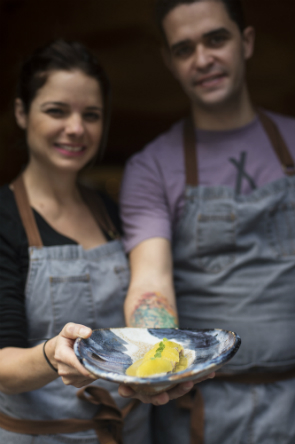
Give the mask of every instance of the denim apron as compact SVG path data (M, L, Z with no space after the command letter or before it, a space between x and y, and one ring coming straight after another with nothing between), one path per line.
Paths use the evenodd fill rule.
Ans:
M222 186L198 186L196 155L195 132L188 120L184 126L185 161L187 174L186 201L183 215L176 229L173 245L174 277L180 327L202 328L219 328L237 332L242 338L241 348L231 362L222 369L223 374L197 385L197 395L188 394L185 400L174 401L165 406L157 408L155 416L156 444L295 444L295 227L295 186L294 163L276 125L265 115L260 112L260 118L284 169L285 177L255 190L249 195L237 195L233 189ZM195 414L190 417L189 410L194 410Z
M16 200L22 207L20 213L28 236L30 263L25 292L25 299L29 342L32 347L43 342L47 338L58 335L66 323L71 322L82 324L92 328L124 327L123 305L129 282L129 266L120 240L116 239L89 250L84 250L81 245L71 245L44 247L42 243L32 211L28 203L24 185L14 187ZM7 395L0 393L0 408L2 414L18 419L51 421L75 418L83 421L92 419L102 408L95 404L87 401L88 397L73 386L64 386L61 377L39 389L16 395ZM121 443L120 438L114 440L102 433L102 441L93 429L81 431L75 433L43 434L36 433L22 434L0 428L0 442L11 444L54 444L61 443L74 444ZM123 430L123 444L143 443L149 444L149 406L140 404L127 415ZM117 384L102 380L96 380L90 387L101 388L111 395L114 408L120 412L130 401L119 396ZM91 209L97 220L105 211L101 206L96 213L93 204ZM96 196L96 208L98 208L98 196ZM15 431L20 430L16 425Z

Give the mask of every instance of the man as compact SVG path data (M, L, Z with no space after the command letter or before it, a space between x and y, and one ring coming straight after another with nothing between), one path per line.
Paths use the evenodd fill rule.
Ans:
M131 282L125 306L127 324L131 326L170 327L180 327L203 328L221 328L237 332L242 337L242 346L234 359L222 369L224 375L201 383L194 399L188 395L186 405L194 404L191 433L189 411L180 400L158 407L155 424L157 428L156 443L255 444L290 444L295 442L295 325L294 321L295 309L295 120L255 109L250 99L245 78L245 63L252 56L255 36L253 27L245 27L240 0L157 0L158 21L164 38L163 54L166 65L181 85L190 101L192 118L179 122L129 161L123 182L121 202L126 251L130 252ZM178 397L187 387L178 387L170 399ZM163 405L170 398L167 393L156 402ZM204 424L196 425L204 412Z

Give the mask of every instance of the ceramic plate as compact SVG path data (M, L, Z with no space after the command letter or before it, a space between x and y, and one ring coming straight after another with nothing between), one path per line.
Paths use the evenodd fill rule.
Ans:
M171 388L179 383L204 377L226 364L238 351L241 341L239 336L235 333L228 331L217 329L208 330L178 329L113 328L94 330L92 336L88 339L76 339L74 350L79 360L85 368L99 378L114 382L127 384L137 391L148 394L160 393ZM188 360L188 368L179 372L151 376L147 378L133 377L125 374L127 368L134 362L139 359L158 342L165 337L182 345L184 349L184 353Z

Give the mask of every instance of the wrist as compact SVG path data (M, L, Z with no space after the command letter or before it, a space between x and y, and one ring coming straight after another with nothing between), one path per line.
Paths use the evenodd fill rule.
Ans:
M47 363L52 369L53 370L57 372L58 370L58 363L56 359L55 358L55 351L57 338L55 337L48 340L44 343L43 348L44 357L47 362Z

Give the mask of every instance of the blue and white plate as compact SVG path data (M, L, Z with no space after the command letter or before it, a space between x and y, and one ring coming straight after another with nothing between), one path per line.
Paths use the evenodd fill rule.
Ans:
M202 378L217 370L229 361L238 351L241 341L240 337L236 333L218 329L206 330L184 329L159 329L137 328L112 328L95 330L89 339L76 339L74 350L79 360L86 369L97 377L116 383L125 383L138 392L149 394L156 394L168 390L179 383ZM134 362L139 359L157 343L164 338L177 342L184 347L184 354L188 360L188 367L180 372L161 375L155 375L145 378L129 376L125 374L127 368Z

